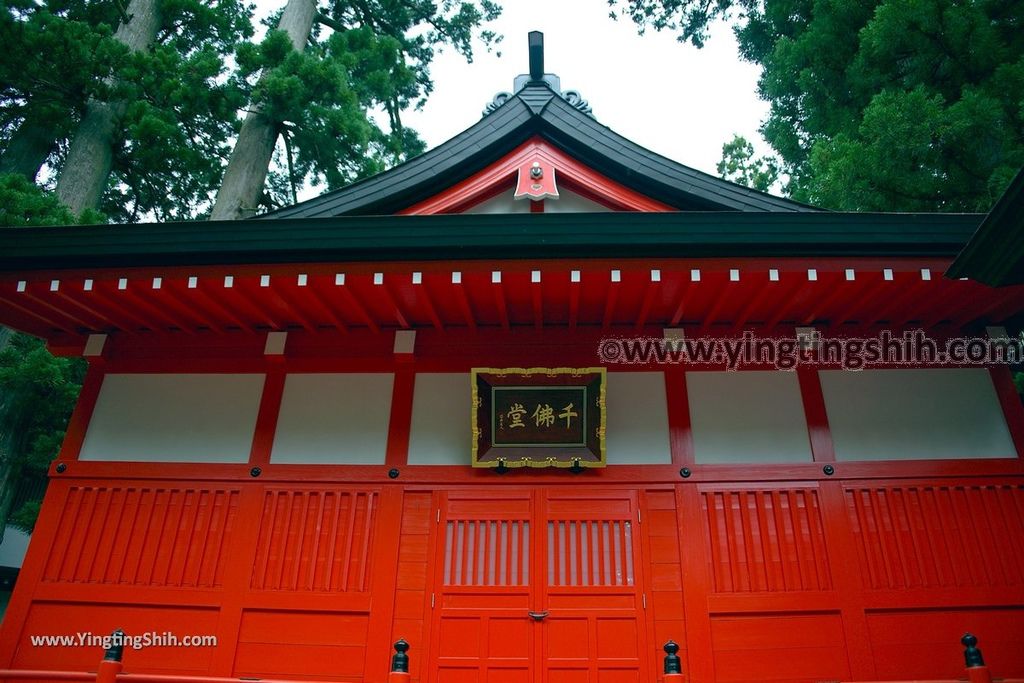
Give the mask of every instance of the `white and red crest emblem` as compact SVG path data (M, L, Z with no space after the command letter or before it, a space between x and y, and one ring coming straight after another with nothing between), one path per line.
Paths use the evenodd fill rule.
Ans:
M528 198L532 200L555 199L559 198L555 177L555 169L552 164L541 160L536 159L520 165L518 172L518 181L514 199Z

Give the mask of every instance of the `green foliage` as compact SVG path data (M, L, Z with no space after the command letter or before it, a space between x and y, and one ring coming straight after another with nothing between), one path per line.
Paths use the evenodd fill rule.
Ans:
M31 178L43 163L58 174L67 147L90 99L132 103L117 125L112 173L100 209L113 220L130 221L149 213L160 219L193 218L205 205L220 182L223 158L229 151L235 116L245 97L227 74L227 60L238 43L252 36L251 7L242 0L162 0L161 9L162 25L156 43L149 52L131 53L113 36L122 18L117 3L100 0L7 0L0 14L0 39L11 54L39 55L37 59L11 59L0 62L0 147L6 155L17 140L30 139L42 152L26 172Z
M3 397L4 408L2 416L4 430L17 435L10 452L5 454L9 463L36 472L44 472L56 455L64 435L64 430L78 396L86 366L82 358L59 358L49 354L41 340L24 335L14 334L0 354L0 393Z
M712 19L731 16L743 57L763 67L758 91L772 106L761 131L781 158L781 172L790 179L786 191L796 199L840 210L987 211L1024 161L1024 4L1019 0L954 1L950 0L763 0L629 0L628 15L643 26L679 31L681 38L700 44Z
M1024 372L1015 372L1013 378L1018 393L1024 396Z
M753 145L743 137L737 134L731 141L723 144L722 157L717 166L718 173L725 179L765 192L778 180L779 172L777 161L769 157L755 157Z
M78 396L86 367L82 358L56 358L49 353L40 339L14 333L0 352L0 460L0 469L6 472L5 487L16 487L22 476L39 477L45 475L50 463L57 455L64 438L66 426ZM26 501L7 520L30 533L38 515L39 505L38 501Z
M36 2L28 0L5 0L0 16L0 40L9 54L36 55L40 58L0 60L0 140L8 141L22 123L28 120L51 131L54 136L53 140L70 135L75 125L75 119L88 97L106 97L105 79L111 75L113 67L123 59L126 51L112 36L119 17L114 3L74 1Z
M490 0L457 3L447 0L439 5L421 0L333 2L323 7L319 23L303 53L294 52L285 33L271 29L260 45L243 44L238 51L239 76L250 84L250 104L274 121L286 142L284 154L279 154L268 178L268 189L273 205L290 203L294 187L307 183L334 189L379 172L424 150L424 144L417 134L401 125L401 111L420 104L433 88L428 69L436 50L449 45L471 61L473 52L472 40L481 23L496 18L501 9ZM488 47L497 43L499 38L485 30L478 33ZM387 117L386 124L375 119L381 110Z
M20 174L1 174L0 179L0 227L21 227L99 223L104 222L104 217L96 211L87 211L78 219L49 192L36 185Z
M40 512L41 506L41 501L37 500L30 500L24 502L18 509L12 512L8 518L7 523L27 533L31 534Z
M729 16L734 3L730 0L658 0L654 2L647 0L606 0L610 9L609 15L613 20L625 15L637 25L642 35L647 27L660 31L665 30L678 33L680 42L688 41L701 48L707 38L708 27L714 20ZM745 7L749 4L748 0L737 4Z

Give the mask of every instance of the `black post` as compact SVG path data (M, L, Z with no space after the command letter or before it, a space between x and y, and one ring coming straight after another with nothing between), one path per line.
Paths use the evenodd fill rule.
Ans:
M664 660L664 674L682 674L681 664L681 660L678 655L679 645L670 640L662 647L666 653Z
M966 668L980 667L985 666L981 650L977 646L978 641L977 637L970 633L965 633L960 642L965 646L964 656Z
M531 80L537 82L543 80L544 72L544 54L543 33L539 31L531 31L528 35L529 57L529 71Z
M404 639L400 639L393 645L396 652L392 659L391 673L409 673L409 656L406 654L410 646Z
M105 651L103 660L106 661L122 662L125 636L125 632L119 628L114 631L111 636L111 644Z

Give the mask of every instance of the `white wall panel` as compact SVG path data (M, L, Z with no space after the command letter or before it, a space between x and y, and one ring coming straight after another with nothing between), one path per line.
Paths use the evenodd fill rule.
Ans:
M108 374L104 379L79 458L88 460L186 462L246 462L249 456L264 380L263 374Z
M420 373L416 375L409 448L409 464L420 465L471 465L471 394L470 375L466 373Z
M667 406L664 374L660 372L608 372L607 377L607 461L609 465L626 464L664 464L671 463Z
M297 373L287 375L271 458L271 463L362 464L384 464L393 385L393 373L359 373L313 374Z
M531 201L527 199L514 200L514 190L508 190L469 208L464 213L475 214L529 213ZM585 212L609 212L608 208L576 193L563 189L559 189L559 199L545 199L545 212L556 213Z
M560 197L556 200L553 199L545 200L545 212L550 213L568 213L585 212L589 213L606 212L610 212L610 209L576 193L563 189L559 189Z
M708 372L686 372L686 379L696 461L700 463L765 463L810 462L812 457L798 379L795 372L765 371Z
M838 460L882 460L980 458L1006 458L1017 457L989 372L982 368L954 369L914 369L871 370L856 372L837 370L820 371L820 376L830 426Z
M481 202L467 209L462 213L471 214L496 214L519 213L528 213L530 210L530 201L525 199L521 200L516 200L513 198L514 190L509 190Z

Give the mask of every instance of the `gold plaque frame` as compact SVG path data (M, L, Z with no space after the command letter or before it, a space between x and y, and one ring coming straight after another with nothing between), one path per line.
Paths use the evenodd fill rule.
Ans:
M472 466L478 468L560 467L574 469L604 467L606 463L606 369L601 367L577 368L536 368L475 368L471 369ZM555 395L559 392L584 398L580 408L581 436L570 442L524 440L517 442L498 441L496 390L507 391L511 394L535 391L542 397Z

